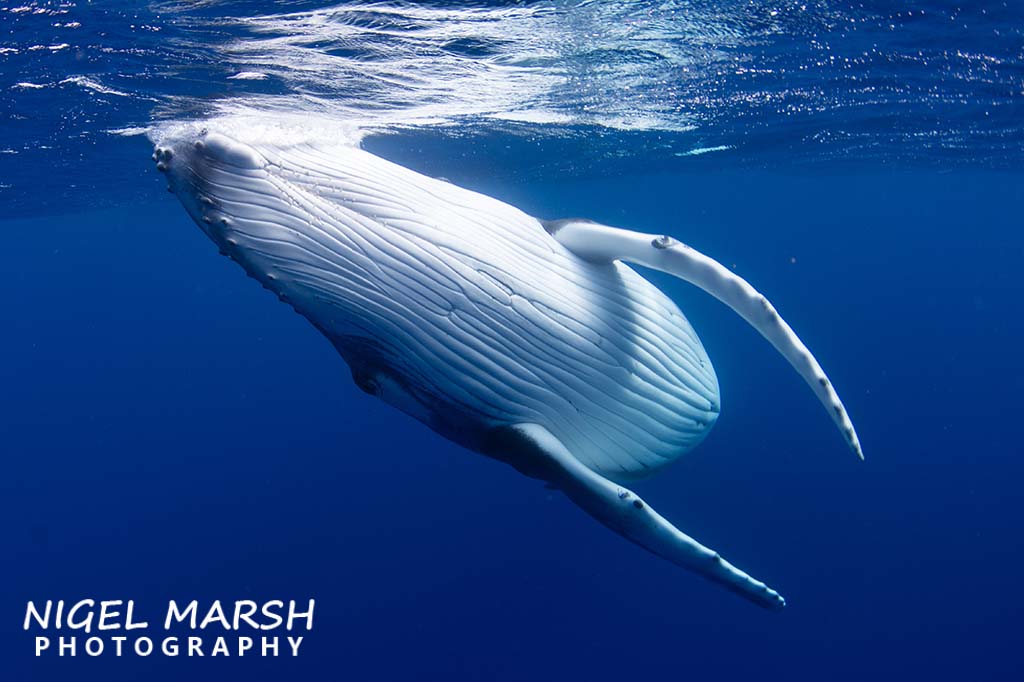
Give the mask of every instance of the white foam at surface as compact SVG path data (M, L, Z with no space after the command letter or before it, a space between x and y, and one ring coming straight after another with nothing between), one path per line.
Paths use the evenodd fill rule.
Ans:
M106 94L124 97L128 97L133 96L129 93L111 88L85 76L70 76L59 81L59 85L76 85L86 89L102 94Z
M631 3L577 3L569 7L546 5L506 7L439 8L413 4L393 6L345 4L328 8L234 19L248 34L216 48L235 71L232 80L275 78L292 95L251 94L214 102L217 113L232 114L255 109L274 111L301 110L351 122L358 127L372 130L455 124L471 119L592 126L631 131L689 131L694 125L679 108L674 90L647 87L652 79L669 79L742 39L742 22L731 21L727 13L670 2L636 16Z
M265 73L252 71L242 71L228 77L228 80L266 80L268 77Z
M311 116L303 114L275 112L271 113L251 110L219 115L202 121L175 121L159 123L144 130L151 140L157 143L167 138L178 138L191 136L206 128L215 129L242 143L256 145L264 145L284 148L307 145L323 150L336 146L345 147L358 146L366 132L348 122L336 120L323 116ZM129 129L125 134L135 134L137 129Z

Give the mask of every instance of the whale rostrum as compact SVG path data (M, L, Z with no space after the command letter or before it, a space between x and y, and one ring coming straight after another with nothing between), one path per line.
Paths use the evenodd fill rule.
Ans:
M357 386L427 424L446 438L549 483L601 523L652 552L715 581L765 607L782 608L783 597L677 529L625 485L663 468L704 439L720 413L719 382L702 343L677 305L626 263L657 269L690 282L729 306L767 339L811 387L857 457L863 454L849 415L817 360L764 296L724 266L671 237L615 228L580 219L542 221L498 200L404 168L351 145L256 139L233 127L175 127L159 136L153 157L173 192L205 234L250 275L305 317L328 338L348 364Z

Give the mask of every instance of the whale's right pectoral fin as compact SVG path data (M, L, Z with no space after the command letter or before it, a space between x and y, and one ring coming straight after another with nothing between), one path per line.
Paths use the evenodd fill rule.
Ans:
M544 470L544 476L581 508L608 527L649 551L718 583L766 608L781 609L785 604L783 597L769 587L728 563L716 552L702 545L683 533L655 511L633 492L601 476L588 468L572 455L562 443L544 427L534 423L522 423L510 427L531 446L532 456L540 460L533 463L534 471Z

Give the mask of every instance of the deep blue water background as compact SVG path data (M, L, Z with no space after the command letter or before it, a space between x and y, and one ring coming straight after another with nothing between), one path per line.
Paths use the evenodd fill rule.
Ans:
M0 185L6 185L0 375L0 446L7 468L0 480L4 541L0 613L0 678L14 680L348 679L355 680L674 680L691 678L809 680L1008 680L1021 676L1024 540L1020 422L1024 381L1024 231L1019 119L987 129L980 111L957 128L961 144L933 152L887 138L867 153L826 144L790 163L789 144L693 157L637 155L636 143L682 149L722 142L733 128L711 122L696 131L603 131L594 144L604 151L567 173L564 160L588 146L585 134L562 138L492 128L475 137L419 129L367 140L366 147L402 163L488 193L543 217L577 215L636 229L671 233L732 266L769 296L826 367L857 425L867 460L856 462L805 385L759 336L719 303L687 285L650 275L678 301L706 345L722 382L723 414L707 442L658 477L635 486L665 517L786 595L786 611L768 613L621 540L537 482L454 446L357 389L333 349L310 325L248 279L200 234L152 170L145 138L103 135L89 124L85 152L53 133L41 108L34 137L31 116L8 129ZM31 635L20 630L27 599L134 598L143 617L159 622L167 599L317 599L316 622L296 659L33 658ZM835 111L800 128L841 129L848 119ZM29 150L44 136L67 166ZM4 105L22 113L35 106L8 88ZM1001 95L1000 105L1020 113L1020 90ZM153 107L133 99L121 124ZM58 88L50 104L71 98Z

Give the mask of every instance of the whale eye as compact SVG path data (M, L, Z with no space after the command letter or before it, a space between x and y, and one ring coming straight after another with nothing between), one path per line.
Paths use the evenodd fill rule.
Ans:
M359 388L366 393L375 397L379 397L381 393L381 386L374 375L366 373L353 374L354 381Z

